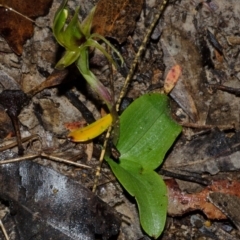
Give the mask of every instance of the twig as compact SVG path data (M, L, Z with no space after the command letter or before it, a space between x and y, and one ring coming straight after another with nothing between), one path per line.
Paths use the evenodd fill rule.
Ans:
M111 132L113 127L111 125L108 129L107 133L106 134L102 150L100 156L99 160L99 164L96 169L96 172L94 180L94 184L92 190L92 192L95 192L98 184L98 180L101 174L101 168L103 160L105 155L108 142L109 138L110 138Z
M224 91L230 93L231 93L238 97L240 96L240 89L238 88L234 88L222 85L216 84L208 84L209 87L214 88L218 90Z
M184 127L190 128L203 129L212 129L217 127L218 128L222 130L226 130L235 129L234 123L233 123L226 125L200 125L197 123L189 123L179 122L180 125Z
M6 145L6 146L0 148L0 152L1 152L14 147L17 146L17 141L15 141L11 143ZM30 136L23 138L22 137L22 141L23 143L29 140L39 139L38 138L40 137L36 134Z
M131 82L133 76L138 62L146 48L146 46L148 42L152 32L159 19L165 8L169 0L163 0L162 4L160 4L154 17L153 21L149 27L142 42L141 46L140 46L138 51L131 66L130 70L127 76L123 87L121 91L118 99L116 105L116 109L118 113L119 109L122 99L125 95L130 82Z
M89 125L90 124L96 121L93 115L89 110L79 99L74 93L73 91L69 90L65 93L65 95L69 101L70 101L72 105L80 111L83 117L86 121Z
M68 160L66 160L66 159L51 155L45 154L46 153L41 153L40 156L43 157L50 159L50 160L64 163L76 166L77 167L86 168L90 169L92 167L82 164L78 163Z
M210 185L210 181L207 179L203 178L199 175L200 176L196 176L196 174L190 175L183 174L175 172L172 172L164 169L160 169L159 172L162 175L169 177L175 178L186 181L191 182L192 182L207 186Z
M0 165L5 164L13 163L21 161L29 160L34 159L40 157L46 158L50 160L59 162L68 164L73 165L77 167L86 168L90 169L92 167L82 164L78 163L68 160L55 156L46 154L44 153L39 153L41 154L36 154L24 156L23 157L13 158L14 159L0 161Z
M35 155L37 154L32 154L34 155L29 155L21 157L13 158L14 159L0 161L0 165L6 164L13 163L21 161L29 160L39 157L39 154Z
M1 220L0 221L0 227L3 233L6 240L10 240L10 238L9 238L5 228Z

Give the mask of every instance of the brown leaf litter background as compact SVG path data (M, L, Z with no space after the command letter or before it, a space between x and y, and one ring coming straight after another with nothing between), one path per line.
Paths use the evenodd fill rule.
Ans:
M183 128L183 132L167 156L162 169L175 174L173 180L166 180L169 191L169 215L166 227L161 239L239 239L239 219L237 218L239 206L239 128L239 97L213 86L218 85L239 88L240 73L239 68L239 4L235 1L196 1L184 0L180 1L170 1L151 38L145 54L139 64L127 96L131 100L162 86L166 74L174 65L179 64L182 70L182 75L174 90L170 93L173 118L187 126ZM0 4L8 6L31 18L36 19L35 25L24 18L0 6L0 33L6 40L0 38L0 90L19 90L27 93L34 89L42 88L22 110L18 117L23 140L35 136L32 141L26 140L23 144L26 154L44 153L36 161L81 184L88 188L92 187L95 170L100 150L99 144L95 142L89 145L64 142L67 131L64 123L85 122L84 117L68 97L73 95L90 110L94 118L99 118L102 105L88 90L82 78L73 67L64 82L57 87L43 90L46 78L53 72L53 68L61 54L50 29L54 15L60 3L48 1L29 2L25 1L1 1ZM145 15L141 11L143 5L142 1L107 1L101 0L97 3L96 16L93 25L96 32L116 40L122 45L116 45L125 59L125 65L117 70L113 68L113 79L116 99L123 83L124 77L129 68L146 30L153 18L154 10L160 1L147 1L144 7ZM139 226L137 210L133 200L125 195L113 177L107 165L104 166L97 195L120 213L123 219L118 239L138 239L145 236ZM101 54L94 52L90 60L91 68L100 80L108 87L111 71ZM17 141L12 137L14 133L10 120L6 114L4 108L0 107L0 125L1 147ZM70 1L69 5L72 12L81 4L80 17L84 18L97 1ZM90 165L92 169L83 169L47 160L48 155ZM0 153L0 160L15 157L18 149L14 148ZM9 43L12 50L7 49L5 40ZM66 94L66 90L71 90L71 94ZM57 189L53 189L53 193L57 194ZM216 218L225 220L218 222ZM13 225L7 225L9 230ZM47 14L40 18L36 17Z

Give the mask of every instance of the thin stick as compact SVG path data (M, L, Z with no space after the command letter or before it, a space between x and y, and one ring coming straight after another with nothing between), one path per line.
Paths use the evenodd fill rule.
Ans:
M12 163L18 162L22 161L29 160L39 157L39 153L38 155L34 154L33 155L29 155L21 157L15 158L8 160L6 160L0 161L0 165Z
M116 110L118 113L122 99L125 95L130 82L131 82L133 76L137 65L139 60L141 56L145 50L151 34L161 15L167 4L169 0L163 0L162 4L160 4L154 17L153 21L149 27L145 35L141 45L139 48L139 49L131 66L131 68L127 76L123 87L121 91L118 99L116 105Z
M203 129L212 129L217 127L218 128L222 130L226 130L235 129L234 123L227 125L200 125L197 123L189 123L179 122L180 125L184 127L190 128Z
M131 66L131 68L125 80L124 85L121 91L118 99L116 103L116 110L118 113L122 99L125 95L130 82L131 82L133 76L137 65L139 60L141 56L145 50L151 34L163 11L168 2L168 0L163 0L162 4L159 5L157 12L154 17L153 21L149 27L147 31L140 47ZM93 192L95 192L100 174L101 174L101 167L106 151L106 147L113 128L113 126L109 127L104 141L103 149L102 149L99 161L99 165L96 170L96 173L94 181L94 185L92 191Z
M49 159L50 160L59 162L68 164L73 165L77 167L86 168L90 169L92 167L82 164L78 163L68 160L55 156L50 155L43 153L39 154L37 154L29 155L12 159L8 160L0 161L0 165L6 164L13 163L21 161L29 160L40 157L44 157Z
M0 148L0 152L14 147L17 146L17 141L15 141L11 143L6 145L6 146ZM40 137L36 134L30 136L23 138L22 137L22 141L23 143L29 140L33 140L32 141L39 138Z
M6 230L1 220L0 221L0 227L3 233L6 240L10 240L10 238L9 238Z
M96 172L94 180L94 184L92 190L92 192L95 192L98 184L98 180L101 174L101 168L104 157L106 152L106 148L108 143L109 137L110 139L111 132L113 127L111 125L108 129L108 130L106 134L103 146L99 160L99 164L96 169Z
M12 8L7 6L8 5L0 4L0 8L1 7L8 9L8 10L13 12L28 20L32 22L36 22L35 21L28 17L24 15Z
M46 153L41 153L40 156L43 157L50 159L50 160L64 163L76 166L77 167L86 168L90 169L92 167L82 164L78 163L68 160L66 160L66 159L51 155L45 154Z

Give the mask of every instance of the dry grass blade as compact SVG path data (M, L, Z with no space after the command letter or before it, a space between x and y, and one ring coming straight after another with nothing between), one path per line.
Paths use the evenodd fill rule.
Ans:
M0 7L6 8L6 9L15 13L28 20L32 22L36 22L34 20L30 18L23 14L22 14L14 9L6 5L2 4L0 4Z

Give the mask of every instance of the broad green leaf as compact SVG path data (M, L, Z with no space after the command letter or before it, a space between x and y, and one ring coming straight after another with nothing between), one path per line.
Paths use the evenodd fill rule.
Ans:
M159 175L154 171L162 162L166 153L172 145L178 135L181 131L181 127L171 119L169 111L168 98L166 95L158 94L147 94L134 101L123 113L120 118L120 135L117 147L121 154L118 164L106 156L106 159L115 175L127 191L136 198L138 205L141 224L146 233L152 237L157 238L162 233L165 224L167 209L167 192L165 184Z
M151 170L144 171L139 164L135 163L131 164L129 168L123 167L112 160L108 158L106 158L113 172L117 178L123 186L131 195L135 197L138 205L140 219L142 227L148 235L152 237L157 238L162 232L164 228L166 219L167 211L167 192L165 184L159 175L155 171Z
M117 146L119 151L121 152L121 158L122 162L129 161L134 161L142 165L143 168L152 170L157 168L162 162L166 153L169 149L181 130L180 126L170 118L170 111L168 103L168 99L167 95L154 93L150 94L144 95L132 103L124 112L121 117L120 128L120 138Z

